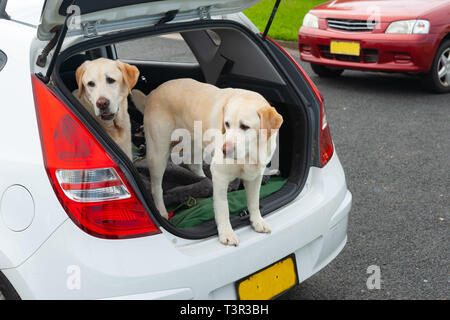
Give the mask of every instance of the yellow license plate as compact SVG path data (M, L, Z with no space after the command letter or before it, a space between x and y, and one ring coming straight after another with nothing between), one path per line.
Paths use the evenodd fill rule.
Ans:
M330 53L333 54L340 54L345 55L360 56L361 45L357 42L334 41L331 41L330 44Z
M237 282L236 285L239 300L266 300L274 298L291 288L298 283L297 269L295 261L295 257L293 254L288 257L281 260L264 269L257 272Z

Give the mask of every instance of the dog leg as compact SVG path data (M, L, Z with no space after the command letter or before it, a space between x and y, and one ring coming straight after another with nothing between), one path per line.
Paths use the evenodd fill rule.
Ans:
M213 198L215 217L220 242L225 245L231 245L238 246L239 242L238 238L234 232L230 223L228 201L227 196L227 192L229 181L220 175L214 172L214 168L212 166L213 193Z
M188 167L190 171L201 177L206 177L203 170L202 155L202 146L201 142L199 143L194 142L196 141L192 141L192 146L194 151L190 156L191 160L190 164L187 164Z
M167 143L160 143L159 145L152 140L150 136L147 136L147 155L150 175L152 196L155 203L155 205L162 217L168 220L168 213L164 203L163 194L162 183L165 170L166 169L169 156L170 140L167 140Z
M244 181L244 185L246 192L247 202L247 206L249 211L250 219L252 226L256 232L265 233L270 233L271 231L270 225L262 218L259 208L259 197L262 178L262 175L251 181Z
M189 170L196 174L197 175L201 177L206 177L203 170L203 165L201 164L188 164Z

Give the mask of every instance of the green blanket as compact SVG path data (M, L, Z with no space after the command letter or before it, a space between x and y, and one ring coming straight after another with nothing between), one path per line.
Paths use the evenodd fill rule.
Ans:
M195 226L207 221L214 219L213 198L211 197L199 200L195 206L185 209L176 210L174 215L170 220L171 224L179 228L187 228ZM235 215L239 215L247 208L246 201L246 195L245 190L239 190L228 193L228 201L230 214ZM287 180L286 178L278 177L272 177L267 183L261 186L260 193L260 199L264 198L278 191L286 184Z

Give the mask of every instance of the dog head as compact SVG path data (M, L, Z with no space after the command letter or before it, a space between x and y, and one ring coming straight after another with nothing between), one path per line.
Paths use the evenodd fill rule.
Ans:
M274 135L282 125L283 119L281 115L267 101L257 94L250 94L235 98L230 99L224 108L223 137L223 142L222 150L224 157L239 160L245 159L249 156L255 159L260 159L262 155L260 153L272 135ZM263 158L271 157L271 154Z
M78 86L79 98L83 97L88 101L91 108L96 117L103 121L110 121L114 120L124 99L131 93L131 89L136 85L139 75L139 70L134 66L118 61L102 58L84 62L76 71L76 79Z

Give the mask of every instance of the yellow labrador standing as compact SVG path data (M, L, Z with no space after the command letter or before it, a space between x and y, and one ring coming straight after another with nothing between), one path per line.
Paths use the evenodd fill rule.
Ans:
M102 127L122 149L131 160L132 158L131 125L128 110L128 103L127 98L130 93L132 88L136 85L139 75L139 70L134 66L118 61L102 58L84 62L76 71L76 80L79 88L72 93L81 101L79 102L95 117Z
M280 114L259 94L251 91L239 89L222 89L190 79L179 79L166 82L157 88L146 99L136 97L137 105L144 114L144 125L153 199L157 208L162 216L167 219L168 215L163 199L162 180L170 153L174 129L184 129L189 132L195 149L207 147L212 144L204 137L213 136L214 148L211 164L215 218L218 229L219 239L223 244L238 246L238 239L230 224L227 196L227 189L230 182L236 178L240 178L244 181L251 224L257 232L271 233L270 227L261 216L259 209L259 194L262 178L266 165L270 162L276 147L276 137L283 120ZM190 168L198 174L204 176L201 163L191 163ZM196 135L196 121L201 123L201 136ZM193 150L194 155L200 150ZM260 129L264 131L260 136Z

